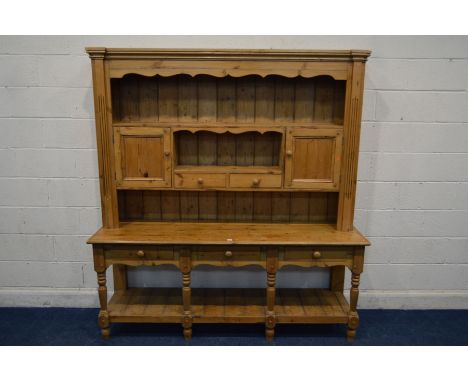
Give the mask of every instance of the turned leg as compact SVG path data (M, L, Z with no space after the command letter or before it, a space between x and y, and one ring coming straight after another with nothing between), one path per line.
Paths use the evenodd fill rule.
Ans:
M110 325L109 316L107 308L107 297L106 274L106 270L104 253L102 249L94 248L93 250L95 271L97 272L98 288L98 293L100 305L100 311L98 317L98 323L101 329L102 336L107 339L110 335Z
M348 317L348 325L347 336L348 340L352 341L356 335L356 331L359 325L359 317L357 311L357 304L359 292L360 273L352 273L351 285L350 296L350 305Z
M184 250L180 255L179 262L180 260L180 267L182 274L183 287L182 288L183 310L183 315L182 322L184 338L189 341L192 337L192 320L193 322L191 311L191 286L190 288L191 280L191 261L190 254Z
M348 322L347 337L350 342L355 338L357 329L359 325L359 316L357 312L357 307L359 292L360 275L363 271L364 255L364 247L359 247L354 250L351 281L350 298L350 304L348 316Z
M265 333L267 341L272 341L274 337L274 330L276 323L276 319L274 309L275 304L276 284L276 276L278 265L278 261L277 250L271 249L267 251L267 261L266 265L267 271L267 285L266 298L267 302L266 321L266 326Z

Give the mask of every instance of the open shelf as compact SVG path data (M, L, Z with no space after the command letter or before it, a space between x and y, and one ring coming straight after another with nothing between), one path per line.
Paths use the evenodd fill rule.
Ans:
M243 131L238 134L236 128L229 131L190 131L180 130L174 132L175 156L175 162L176 166L217 166L221 167L230 166L244 167L251 166L252 169L258 166L273 166L280 167L280 162L283 133L275 131L267 131L263 132L255 131Z
M287 123L331 122L339 124L343 122L345 98L346 80L335 80L329 76L320 76L312 78L297 77L289 78L277 75L269 75L264 78L255 75L251 75L235 78L227 76L221 78L205 75L190 76L183 74L166 77L148 77L133 74L111 79L112 109L113 122L139 121L144 122L169 122L186 121L214 122ZM305 69L301 65L301 72Z
M265 322L266 308L266 290L258 288L253 289L237 288L220 289L216 288L192 288L191 309L194 323L229 322L260 323ZM109 316L113 322L181 322L183 314L181 288L131 288L124 291L119 291L114 294L108 305ZM325 289L278 289L275 310L277 322L290 323L347 323L349 306L342 293L330 291Z

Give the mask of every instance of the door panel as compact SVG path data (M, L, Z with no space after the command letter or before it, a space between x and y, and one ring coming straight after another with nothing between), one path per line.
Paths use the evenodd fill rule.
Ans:
M342 146L342 129L304 129L290 128L287 133L286 146L285 175L285 188L301 188L323 190L323 189L336 190L339 188L339 177Z
M118 187L144 187L149 188L170 187L171 183L171 168L170 135L170 129L138 127L118 127L115 133L116 161L116 178Z

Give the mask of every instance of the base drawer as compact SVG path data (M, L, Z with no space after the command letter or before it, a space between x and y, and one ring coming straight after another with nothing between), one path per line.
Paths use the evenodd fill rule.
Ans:
M280 252L279 259L279 267L286 265L294 265L306 267L315 266L321 266L326 267L339 265L352 266L353 254L353 247L310 247L287 247L282 251Z
M122 246L107 248L104 249L106 263L110 264L117 263L126 263L150 261L155 261L163 263L172 263L177 260L173 247L157 247L140 245L136 246Z
M242 266L250 264L259 264L263 265L265 262L265 257L262 253L260 247L252 246L247 247L231 246L203 246L199 247L193 248L192 253L192 265L197 265L206 264L222 266L226 265L235 266Z

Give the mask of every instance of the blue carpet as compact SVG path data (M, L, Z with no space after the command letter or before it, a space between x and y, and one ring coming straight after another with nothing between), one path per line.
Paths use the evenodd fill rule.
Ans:
M111 330L111 339L102 340L97 324L97 309L39 308L0 308L0 345L180 345L187 345L182 335L181 324L113 324ZM355 341L351 346L366 345L468 345L468 310L360 310L361 324ZM270 345L265 339L263 325L214 325L194 324L193 339L187 344L198 345ZM275 340L271 345L349 345L345 338L346 330L345 325L277 325Z

